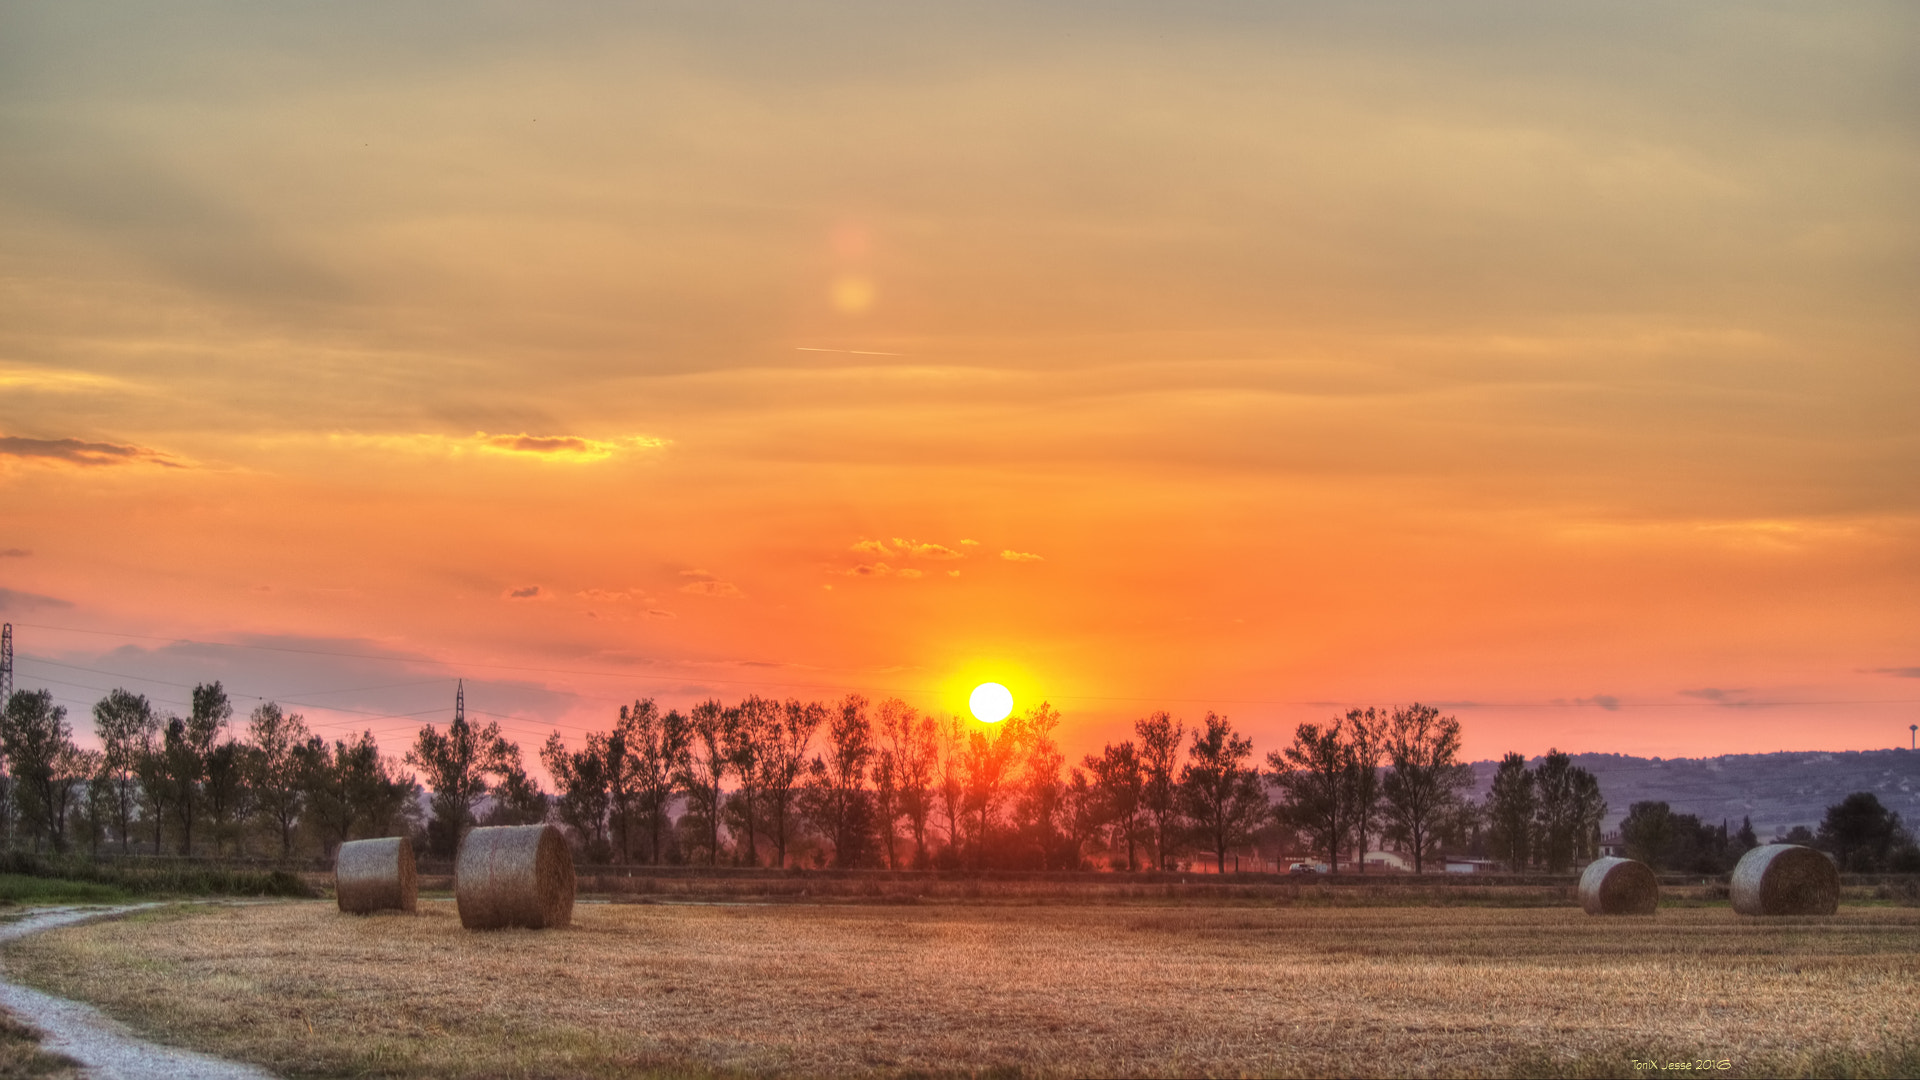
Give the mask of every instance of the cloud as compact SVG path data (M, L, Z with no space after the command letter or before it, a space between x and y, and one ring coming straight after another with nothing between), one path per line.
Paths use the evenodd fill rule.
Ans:
M28 611L47 608L62 609L74 607L71 602L57 598L4 588L0 588L0 611Z
M1617 711L1620 707L1621 702L1617 696L1601 694L1585 698L1573 698L1575 705L1593 705L1609 711Z
M1009 549L1005 549L1000 552L1000 557L1004 560L1014 562L1035 562L1044 561L1043 557L1037 554L1021 552Z
M82 466L96 466L130 464L150 464L173 468L185 467L158 451L139 446L85 441L73 438L39 439L15 436L0 436L0 456L61 462Z
M1683 689L1678 692L1682 695L1720 703L1728 703L1737 695L1745 693L1747 688L1724 689L1708 687L1696 689Z
M609 590L597 588L591 588L575 592L576 598L605 603L616 603L632 601L642 601L646 599L645 591L635 588L620 590Z
M735 599L745 598L745 594L734 583L724 581L707 579L691 581L681 586L679 592L718 598Z
M467 438L430 434L380 434L334 433L327 437L332 444L396 452L462 457L470 453L566 463L597 463L619 454L662 448L671 440L638 434L602 439L573 435L495 434L480 431Z
M27 549L17 548L8 548L0 551L0 558L9 558L28 557L32 555L31 551Z
M897 549L910 557L939 560L961 559L966 557L965 553L934 543L927 543L895 537L893 542Z
M917 579L924 576L922 571L911 568L897 568L883 562L859 565L842 572L847 576L862 577L896 577L908 579Z
M36 368L8 367L0 370L0 389L11 389L64 392L128 389L133 385L116 378L95 373Z
M891 557L896 553L888 548L883 541L866 539L863 538L850 546L849 550L856 552Z
M969 539L963 539L958 542L963 546L980 546L980 541Z
M1900 667L1871 669L1871 673L1888 675L1905 678L1920 678L1920 666Z
M550 599L552 595L544 593L542 587L537 584L516 588L511 588L503 593L502 598L508 600L525 600Z

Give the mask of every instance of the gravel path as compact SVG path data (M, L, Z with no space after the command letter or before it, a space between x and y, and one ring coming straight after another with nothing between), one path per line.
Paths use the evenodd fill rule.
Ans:
M110 1080L272 1080L271 1075L260 1069L146 1041L91 1006L56 997L0 979L0 1006L43 1033L42 1047L48 1051L63 1054L81 1063L89 1076ZM19 920L0 925L0 943L52 928L94 919L113 917L156 905L140 904L114 907L62 908L41 909Z

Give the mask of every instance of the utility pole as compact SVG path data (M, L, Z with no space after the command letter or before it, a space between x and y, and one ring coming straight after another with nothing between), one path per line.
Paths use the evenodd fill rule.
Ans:
M12 695L13 688L14 656L12 628L11 623L6 623L0 630L0 711L4 711L5 706Z

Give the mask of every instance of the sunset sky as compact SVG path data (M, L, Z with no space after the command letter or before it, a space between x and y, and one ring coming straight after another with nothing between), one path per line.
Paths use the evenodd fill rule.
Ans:
M50 687L78 722L107 687L127 684L180 711L194 681L223 679L241 712L273 696L331 735L371 726L393 752L449 712L454 679L530 753L549 731L609 726L621 701L867 693L954 713L982 678L1060 707L1069 754L1095 749L1147 711L1225 712L1265 750L1345 706L1437 702L1463 720L1469 757L1562 749L1667 755L1906 746L1920 691L1920 5L1761 5L751 4L704 1L628 11L540 4L9 4L0 9L0 611L15 627L19 688Z

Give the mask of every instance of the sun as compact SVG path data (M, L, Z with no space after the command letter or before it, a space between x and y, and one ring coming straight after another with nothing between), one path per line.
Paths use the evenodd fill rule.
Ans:
M1004 719L1013 711L1013 700L1011 692L999 683L989 682L978 685L972 692L969 701L971 711L976 718L987 723L996 723Z

